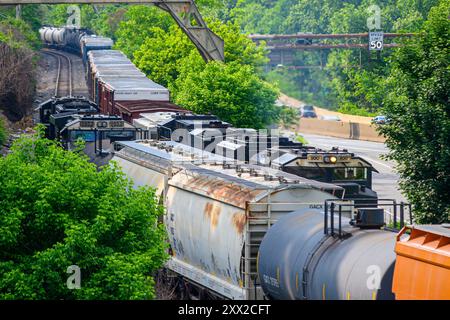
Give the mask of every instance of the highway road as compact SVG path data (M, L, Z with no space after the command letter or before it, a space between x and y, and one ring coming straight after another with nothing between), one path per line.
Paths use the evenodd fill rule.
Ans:
M373 188L378 194L379 198L389 199L393 199L406 202L406 200L399 190L398 184L399 176L395 170L395 163L381 159L382 155L387 154L388 150L385 144L381 143L357 140L353 140L331 137L300 133L309 143L309 145L324 149L328 149L332 147L339 147L342 149L346 149L360 156L371 163L380 173L373 172Z

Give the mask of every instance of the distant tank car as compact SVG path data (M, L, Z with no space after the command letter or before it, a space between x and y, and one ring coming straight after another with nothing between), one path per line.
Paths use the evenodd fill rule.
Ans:
M60 28L48 26L44 26L39 31L40 37L43 43L50 47L68 51L81 55L85 64L87 59L87 53L92 50L100 50L111 49L113 44L112 38L99 37L95 35L89 30L85 28L65 27L60 27Z
M43 27L39 30L40 37L43 42L48 45L53 46L65 46L65 40L64 36L65 32L65 28Z

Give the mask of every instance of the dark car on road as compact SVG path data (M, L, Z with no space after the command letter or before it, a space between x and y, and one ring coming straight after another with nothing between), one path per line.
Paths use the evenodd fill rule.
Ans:
M302 108L303 111L314 111L314 106L310 105L304 105Z
M304 111L301 113L301 117L304 118L317 118L317 114L313 111Z

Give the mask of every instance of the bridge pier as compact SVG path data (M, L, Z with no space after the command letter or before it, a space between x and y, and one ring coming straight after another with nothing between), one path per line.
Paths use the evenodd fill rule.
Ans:
M21 19L22 13L22 8L20 4L19 4L17 5L16 6L16 19Z

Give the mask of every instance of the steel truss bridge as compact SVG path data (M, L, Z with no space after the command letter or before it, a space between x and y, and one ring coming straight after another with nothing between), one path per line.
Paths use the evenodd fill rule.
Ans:
M269 56L271 66L282 65L288 65L290 69L300 69L323 68L323 60L321 52L324 50L335 49L356 49L360 51L360 66L361 64L361 50L369 50L369 33L330 34L296 33L298 34L269 34L265 35L257 34L252 34L247 37L258 44L263 41L266 43L266 47L270 51ZM294 66L294 53L299 51L318 51L320 61L319 65ZM384 33L384 39L388 39L388 43L384 43L383 48L387 49L401 46L392 40L401 37L411 37L417 35L413 33Z

